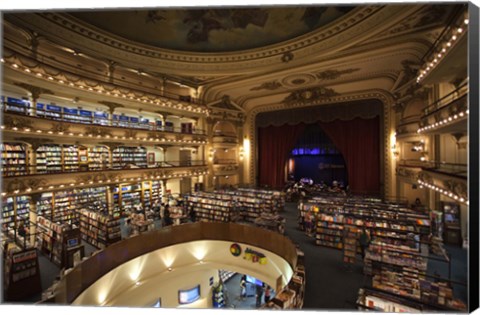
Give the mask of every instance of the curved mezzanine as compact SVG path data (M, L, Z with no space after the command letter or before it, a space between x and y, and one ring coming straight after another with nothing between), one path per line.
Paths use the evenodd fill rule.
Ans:
M169 227L142 234L114 244L84 261L75 267L62 278L55 290L55 295L51 302L58 304L89 305L136 305L135 301L121 301L122 292L134 292L151 286L146 284L151 280L156 282L163 277L172 280L172 275L195 271L205 272L209 269L228 269L252 275L276 288L277 292L288 284L297 265L298 259L296 247L289 239L280 234L252 226L230 223L197 222L197 223ZM263 252L268 262L264 265L243 259L243 254L237 257L230 254L229 247L233 242L241 245L243 252L247 247ZM162 299L162 306L175 307L174 303ZM202 298L209 300L207 288L202 288ZM191 286L196 285L196 279L189 279ZM180 252L173 248L178 246L184 251ZM153 293L152 301L159 296Z

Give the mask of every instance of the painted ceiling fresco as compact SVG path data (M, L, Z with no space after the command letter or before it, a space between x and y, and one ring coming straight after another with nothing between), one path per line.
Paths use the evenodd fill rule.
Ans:
M261 47L294 38L326 25L339 18L354 8L351 6L293 6L289 7L253 7L231 8L198 8L170 9L166 8L147 10L148 9L77 11L69 13L76 18L116 35L129 40L161 48L184 51L205 52L224 52L244 50Z

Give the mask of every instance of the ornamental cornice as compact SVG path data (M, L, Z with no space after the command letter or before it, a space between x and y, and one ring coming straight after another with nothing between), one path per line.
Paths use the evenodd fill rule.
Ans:
M252 67L258 68L264 66L279 65L283 63L282 58L287 52L293 54L294 58L290 63L314 54L338 51L340 47L349 46L369 36L369 31L377 28L386 21L391 22L398 13L398 8L378 5L370 5L357 8L335 23L291 40L261 48L229 53L198 53L174 51L143 45L118 38L104 33L68 16L53 12L42 14L33 14L29 17L28 21L16 16L10 18L11 22L24 27L32 25L40 29L45 37L50 37L52 41L73 49L72 44L93 54L101 51L103 56L110 59L113 55L119 60L140 65L148 65L152 70L161 69L182 74L208 71L212 73L235 70L245 73ZM413 12L409 6L404 6L403 16Z
M96 94L100 97L104 97L115 98L120 100L135 101L141 104L158 106L163 108L173 110L187 111L199 115L206 114L207 110L204 106L200 106L179 100L172 99L157 95L100 81L93 79L84 77L58 69L52 67L43 63L31 60L30 58L19 54L5 47L4 49L3 64L13 70L33 78L37 80L56 84L60 86ZM54 94L50 90L41 88L42 93ZM20 86L26 89L31 85L25 86L25 85ZM110 104L118 104L114 102L106 102Z

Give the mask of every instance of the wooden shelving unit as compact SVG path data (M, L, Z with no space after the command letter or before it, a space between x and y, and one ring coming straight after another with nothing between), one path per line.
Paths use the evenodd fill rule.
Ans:
M116 242L121 240L120 223L120 219L109 216L102 215L96 212L85 209L79 209L80 223L80 230L82 239L95 247L102 249Z
M7 242L3 250L4 276L3 288L5 301L20 301L42 291L40 274L37 249L31 248L22 249L11 243Z
M12 176L23 175L27 173L28 157L25 145L17 143L0 143L1 159L1 171L4 176Z

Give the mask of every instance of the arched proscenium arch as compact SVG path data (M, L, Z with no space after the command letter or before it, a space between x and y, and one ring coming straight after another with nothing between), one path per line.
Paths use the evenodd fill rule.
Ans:
M297 256L296 247L291 240L278 233L263 229L250 226L231 223L205 222L200 222L193 224L186 224L168 227L142 234L114 244L79 264L61 279L55 291L54 304L69 305L84 291L104 275L119 266L135 258L162 248L178 244L201 240L215 240L236 242L264 249L281 257L294 269L297 264Z
M350 95L342 95L323 100L319 100L307 103L290 105L282 104L278 104L258 107L247 114L247 121L248 129L244 132L249 135L251 149L250 152L249 177L249 185L255 185L258 172L257 165L257 154L256 150L257 146L256 140L257 138L256 117L259 113L273 111L315 106L320 105L328 105L352 101L374 99L381 101L383 105L383 130L381 147L384 151L383 164L383 170L384 186L383 192L385 196L391 196L395 187L391 187L393 171L392 170L392 162L389 148L392 146L390 134L394 129L392 117L392 108L394 101L392 95L387 92L380 90L369 90L360 94Z

